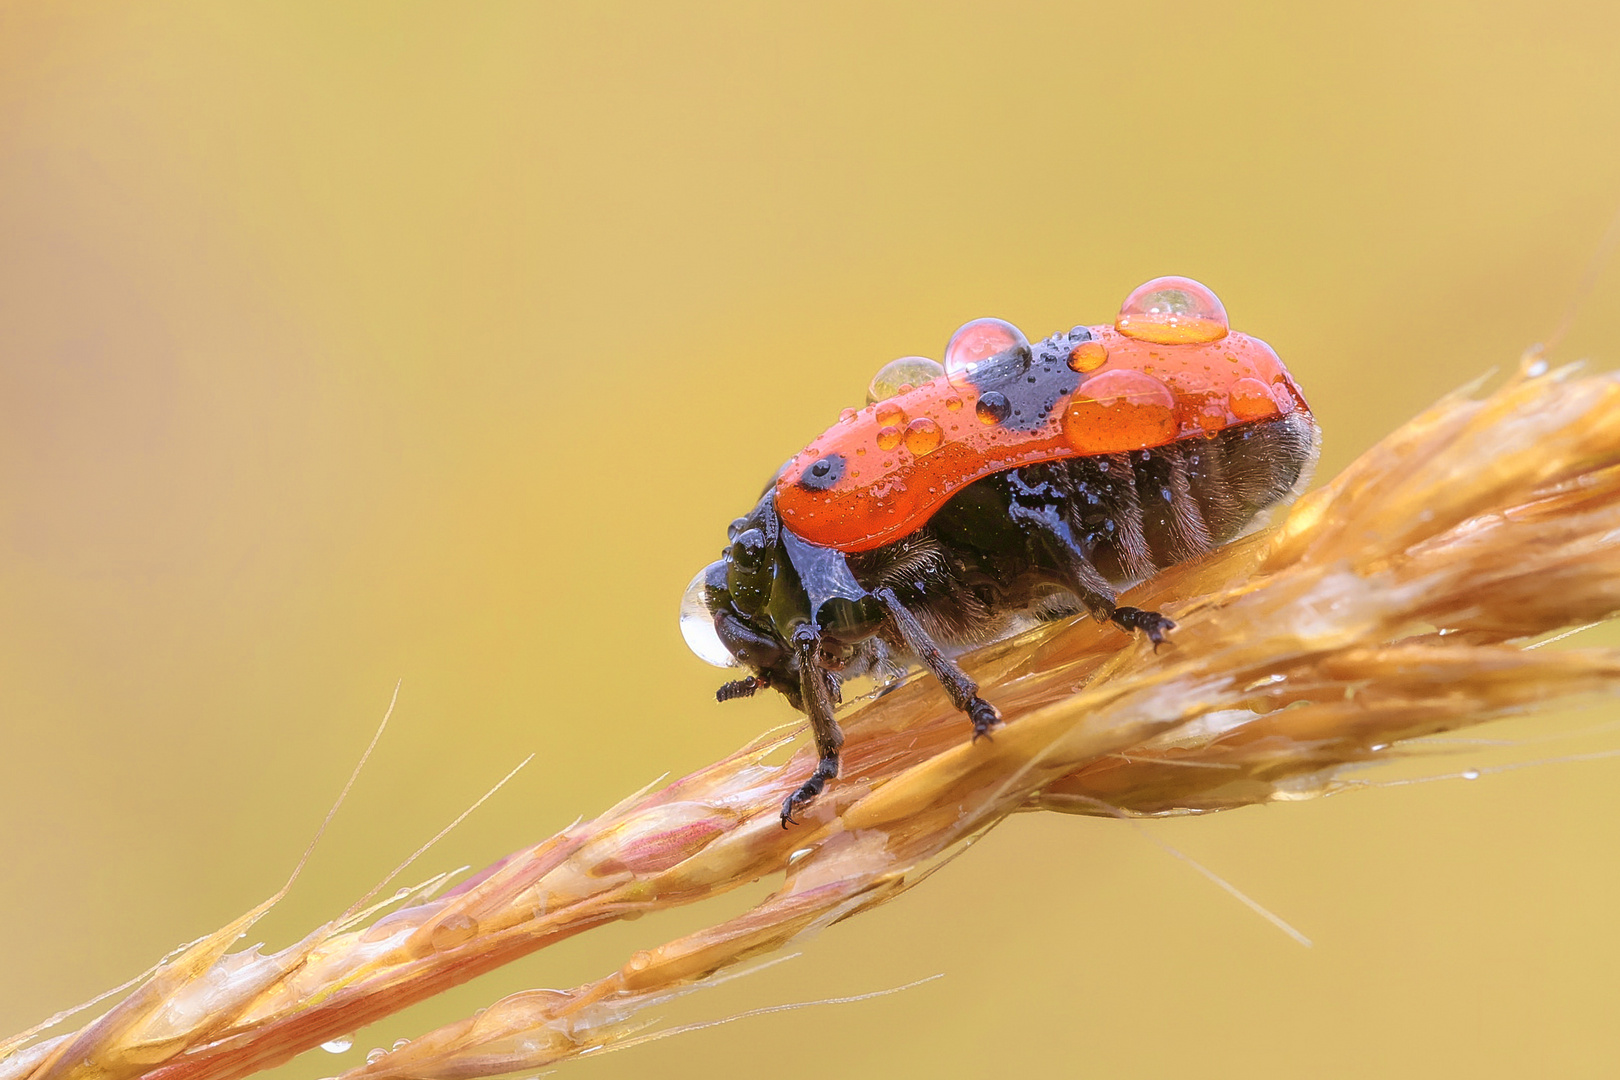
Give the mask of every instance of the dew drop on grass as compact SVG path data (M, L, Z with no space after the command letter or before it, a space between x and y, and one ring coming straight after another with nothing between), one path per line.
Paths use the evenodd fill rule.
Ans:
M321 1049L334 1054L343 1053L351 1049L353 1045L353 1035L347 1035L333 1039L321 1044Z

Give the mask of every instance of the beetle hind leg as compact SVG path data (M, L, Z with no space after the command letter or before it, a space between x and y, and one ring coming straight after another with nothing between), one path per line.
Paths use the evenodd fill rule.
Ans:
M1127 631L1142 630L1156 649L1167 640L1167 632L1176 628L1176 623L1160 613L1127 606L1116 606L1109 616L1110 621Z
M1156 649L1168 640L1167 633L1177 625L1161 613L1115 604L1115 595L1109 583L1090 561L1074 536L1072 528L1055 506L1047 505L1031 507L1014 502L1011 508L1011 516L1032 529L1040 538L1057 563L1065 584L1098 619L1108 621L1128 632L1143 631Z

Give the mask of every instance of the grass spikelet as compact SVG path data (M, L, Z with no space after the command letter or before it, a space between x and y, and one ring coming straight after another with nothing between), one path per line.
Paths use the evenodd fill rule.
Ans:
M25 1049L21 1038L1 1045L0 1080L229 1080L271 1066L510 960L613 920L705 899L766 875L782 874L782 887L747 913L633 956L615 972L571 990L515 993L475 1016L428 1033L345 1074L346 1080L454 1080L533 1070L635 1037L640 1010L692 990L717 973L897 896L978 834L1017 810L1120 816L1208 811L1320 795L1346 787L1345 767L1388 757L1403 741L1538 707L1552 699L1620 690L1620 651L1525 649L1539 635L1608 618L1620 604L1620 379L1526 368L1489 395L1453 395L1402 427L1301 503L1276 526L1153 579L1128 599L1176 618L1174 644L1159 651L1089 620L1053 624L982 650L965 662L1010 723L976 745L938 687L919 679L849 713L843 775L791 831L779 828L776 808L811 768L809 749L779 767L766 760L789 736L768 737L696 773L644 793L494 865L444 893L377 917L345 916L276 954L225 951L242 929L235 923L161 965L118 1006L77 1033Z

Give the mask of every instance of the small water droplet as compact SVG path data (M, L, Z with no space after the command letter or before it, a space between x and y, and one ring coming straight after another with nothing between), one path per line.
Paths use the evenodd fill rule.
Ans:
M980 421L987 425L999 424L1007 418L1011 411L1010 404L1005 396L997 392L992 391L981 396L975 407L975 412Z
M1386 743L1379 743L1371 745L1370 749L1371 751L1376 752L1382 751L1388 749L1390 744Z
M1525 372L1531 377L1539 377L1546 374L1549 369L1549 363L1544 359L1537 359L1528 365Z
M1233 414L1243 421L1267 418L1278 414L1279 407L1269 388L1260 380L1245 377L1237 380L1232 384L1229 394L1230 407Z
M926 455L939 447L943 439L943 434L938 424L930 419L924 417L912 420L905 430L904 439L907 449L917 456Z
M464 914L455 914L444 917L430 932L429 940L433 949L437 951L446 950L464 943L474 937L478 931L478 925L476 920Z
M857 410L853 408L844 408L839 415L839 419L841 423L849 423L854 421L858 414Z
M1481 772L1477 769L1471 769L1473 768L1463 771L1461 775L1464 780L1476 780L1481 776Z
M876 441L879 448L886 451L895 449L899 446L903 438L903 431L899 426L890 425L880 429L877 434Z
M380 1048L374 1048L366 1054L366 1064L373 1064L386 1056L387 1051L379 1047Z
M1068 365L1072 370L1083 373L1088 373L1100 367L1107 360L1107 349L1098 341L1086 341L1076 346L1069 354Z
M395 1041L392 1045L391 1050L397 1050L409 1043L409 1039L402 1038Z
M343 1053L351 1049L353 1045L353 1035L344 1035L321 1044L321 1048L330 1053L336 1054Z
M901 426L906 422L907 418L906 414L900 406L890 401L886 401L877 407L874 413L874 418L879 426Z
M960 411L963 403L961 397L952 396L945 399L945 406L947 410L954 413Z

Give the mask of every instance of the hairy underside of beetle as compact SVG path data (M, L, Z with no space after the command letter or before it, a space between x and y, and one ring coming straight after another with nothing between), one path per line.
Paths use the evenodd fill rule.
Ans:
M855 578L870 591L890 587L941 646L970 646L994 640L1031 623L1087 610L1104 619L1112 613L1116 592L1262 525L1266 511L1290 501L1308 483L1317 452L1318 430L1308 413L1293 414L1235 426L1202 438L1113 455L1072 458L1017 468L982 479L953 497L922 529L890 545L848 557ZM914 661L891 628L874 635L889 660Z

